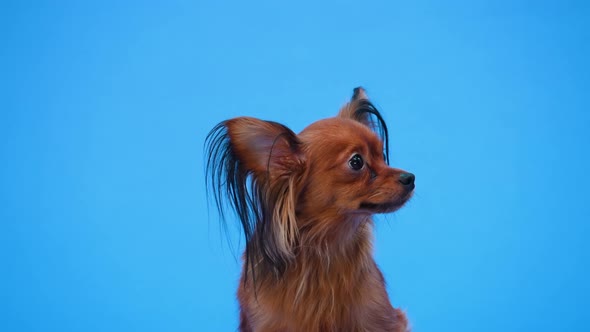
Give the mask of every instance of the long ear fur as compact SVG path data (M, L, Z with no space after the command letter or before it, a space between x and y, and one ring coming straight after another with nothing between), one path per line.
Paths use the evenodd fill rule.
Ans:
M250 271L255 282L254 265L257 271L265 268L279 275L285 270L287 263L293 258L293 251L298 235L295 217L296 192L297 182L304 167L304 159L300 147L300 142L296 134L282 124L245 117L241 117L221 122L208 134L205 145L208 156L206 167L207 179L207 188L213 193L217 208L223 220L225 220L225 210L229 204L241 222L246 242L245 255L245 281Z
M358 87L353 90L353 95L350 102L343 106L339 112L338 117L347 118L355 120L367 126L372 130L379 135L383 143L384 149L383 153L386 163L389 164L389 145L388 130L385 122L380 113L373 104L369 101L365 91L362 87Z

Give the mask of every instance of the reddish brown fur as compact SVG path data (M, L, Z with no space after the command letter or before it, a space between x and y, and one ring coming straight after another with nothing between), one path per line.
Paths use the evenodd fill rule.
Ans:
M238 291L240 309L240 331L390 331L401 332L408 331L408 323L403 312L392 307L388 298L383 277L372 256L372 214L391 212L401 207L411 196L412 190L400 183L399 176L403 171L388 167L383 158L382 140L362 121L353 120L355 98L341 110L338 117L319 121L309 126L293 139L282 138L281 133L284 127L252 118L239 118L228 121L226 125L234 154L251 173L254 179L284 196L279 199L271 221L279 226L272 230L278 252L282 253L288 263L283 271L276 273L269 269L262 255L255 252L252 267L255 278L250 277L246 265ZM365 165L361 171L352 169L348 162L354 154L362 155ZM366 98L362 91L357 98Z

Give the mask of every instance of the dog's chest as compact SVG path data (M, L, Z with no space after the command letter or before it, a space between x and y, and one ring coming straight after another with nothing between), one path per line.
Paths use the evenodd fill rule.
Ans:
M261 292L257 303L249 311L251 315L251 323L255 331L363 331L376 324L378 320L387 320L387 311L392 309L387 298L383 285L376 276L368 275L354 280L347 280L339 276L333 276L329 278L322 278L318 276L299 279L299 283L276 285L277 289L267 292Z

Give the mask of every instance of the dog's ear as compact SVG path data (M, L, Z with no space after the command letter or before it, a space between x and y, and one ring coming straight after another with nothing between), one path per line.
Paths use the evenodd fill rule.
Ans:
M366 118L360 120L355 114L356 110L359 105L359 101L364 100L368 101L369 99L364 88L358 87L353 89L353 94L350 101L343 106L340 110L338 116L344 118L349 118L354 119L360 122L364 122L366 125Z
M270 176L268 180L272 180L298 170L302 164L302 155L300 152L300 144L296 134L287 127L275 122L267 121L246 117L240 117L225 122L225 124L233 152L242 165L246 170L251 172L258 178Z
M299 139L290 129L278 123L246 117L241 117L222 122L209 133L206 143L208 158L206 167L208 186L214 196L220 215L224 220L224 209L228 205L234 210L242 225L246 242L245 254L246 278L249 270L255 280L253 265L258 264L257 271L266 267L270 272L282 273L293 256L293 249L298 236L298 231L295 218L296 194L305 162Z
M384 146L384 157L387 163L389 163L389 159L388 152L389 148L388 135L388 130L385 122L381 114L369 100L363 87L358 87L353 90L353 95L350 101L341 108L338 114L338 117L351 119L359 122L365 125L378 134Z

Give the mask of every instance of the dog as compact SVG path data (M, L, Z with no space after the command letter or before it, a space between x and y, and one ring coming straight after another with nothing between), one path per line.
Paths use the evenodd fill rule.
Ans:
M249 117L238 117L221 122L208 133L205 143L207 187L223 220L231 209L240 221L245 239L242 274L237 293L240 309L239 331L243 332L274 331L306 332L313 331L409 331L405 313L391 305L386 290L384 278L373 258L372 249L373 214L393 212L403 206L413 195L416 177L411 173L389 166L387 126L379 112L369 100L364 89L359 87L354 89L352 99L342 107L337 116L315 122L298 134L281 124Z

